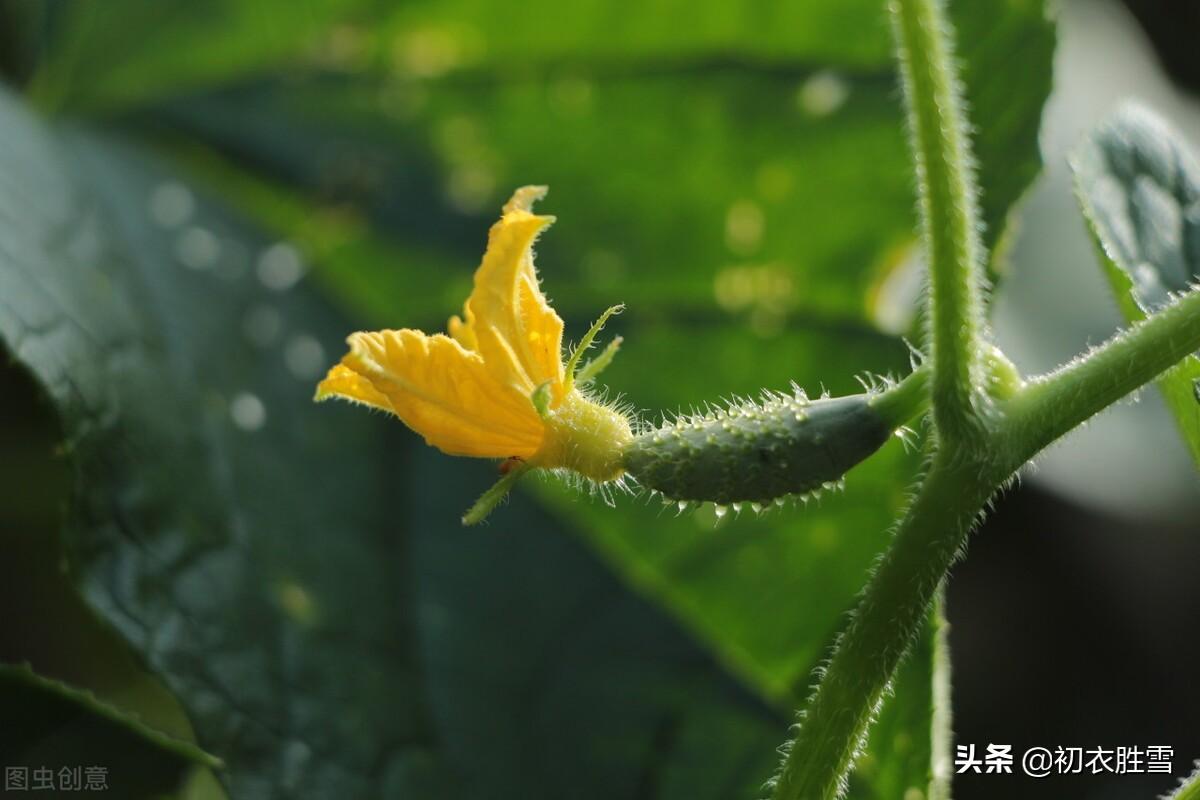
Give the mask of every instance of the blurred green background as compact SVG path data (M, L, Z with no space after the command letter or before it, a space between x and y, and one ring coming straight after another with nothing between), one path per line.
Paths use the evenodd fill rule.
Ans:
M857 376L906 371L923 267L914 239L913 191L885 17L876 0L678 3L306 0L4 2L0 15L0 343L8 358L0 377L0 661L0 766L105 764L111 791L122 797L756 798L789 725L915 477L919 458L896 441L849 476L846 490L809 504L718 520L710 509L679 515L642 497L619 497L614 508L548 481L531 481L480 530L458 527L460 513L495 477L495 465L444 458L394 421L345 406L312 406L311 390L352 329L407 326L439 331L466 296L491 223L514 186L548 183L543 209L559 220L538 244L538 268L573 340L604 307L623 301L629 310L610 326L626 343L604 381L648 418L765 387L855 392ZM1195 475L1185 461L1158 473L1111 468L1112 483L1177 488L1113 511L1112 492L1070 478L1096 459L1050 456L1041 483L1006 500L950 592L959 740L1020 745L1175 744L1179 774L1200 745L1186 724L1200 709L1200 693L1180 678L1200 595L1174 573L1197 555ZM1136 42L1134 25L1111 3L1068 2L1055 66L1055 29L1037 0L952 2L975 124L988 243L1005 242L992 267L1002 286L999 334L1027 369L1048 367L1116 327L1103 315L1073 327L1026 327L1075 319L1021 304L1056 297L1035 280L1081 232L1041 120L1092 118L1060 86L1105 19L1119 42ZM931 642L922 640L899 679L851 785L852 798L921 798L930 766ZM1023 796L1148 796L1171 785L1163 776L1104 776L1019 788ZM1009 213L1038 173L1044 149L1050 169L1019 237ZM1014 782L966 779L958 797L1012 796ZM1119 442L1174 441L1162 413Z

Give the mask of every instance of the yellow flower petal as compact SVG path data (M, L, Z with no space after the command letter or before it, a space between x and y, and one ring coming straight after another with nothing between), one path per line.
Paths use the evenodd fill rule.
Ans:
M454 316L449 320L448 329L450 336L457 340L465 349L473 351L478 351L478 342L472 327L461 320L458 316Z
M429 336L417 330L404 329L353 333L348 339L351 351L322 383L317 396L338 396L390 410L431 445L450 455L496 458L531 457L540 449L545 428L527 396L495 380L479 354L467 350L455 339L440 334ZM354 381L345 372L352 373L362 380Z
M562 400L565 389L561 352L563 323L541 292L533 260L532 246L539 233L554 221L554 217L533 215L531 205L546 194L545 187L528 186L517 190L504 208L501 219L490 230L487 250L474 278L474 290L464 306L465 322L455 316L449 323L450 334L464 346L479 353L496 380L527 396L547 380L551 383L554 404Z
M329 370L326 376L318 385L314 400L319 402L334 397L366 405L392 413L396 413L388 397L377 389L370 381L344 365L339 363Z

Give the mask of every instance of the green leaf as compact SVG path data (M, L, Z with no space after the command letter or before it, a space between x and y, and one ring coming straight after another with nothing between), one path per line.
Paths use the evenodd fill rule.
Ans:
M1078 197L1120 311L1129 323L1144 319L1168 302L1172 294L1184 292L1200 281L1200 166L1182 136L1152 112L1137 106L1127 106L1094 132L1072 157ZM1200 377L1200 356L1193 355L1159 379L1158 384L1192 455L1200 468L1200 402L1196 393Z
M128 798L157 796L181 782L191 767L220 763L196 747L187 717L164 688L141 668L125 647L88 609L64 574L59 530L62 523L62 500L70 483L65 460L56 451L61 439L51 413L37 393L30 377L19 367L0 358L0 526L0 608L5 609L4 624L0 626L0 750L8 765L53 771L56 781L65 766L64 782L73 781L73 773L89 765L108 768L107 784Z
M42 107L79 110L110 110L162 94L211 85L292 61L314 49L336 22L352 19L371 3L367 0L266 0L251 4L230 0L203 0L199 2L147 4L138 0L119 0L102 4L67 1L54 8L54 35L29 91Z
M71 511L62 535L71 578L82 599L170 689L188 714L198 743L227 765L218 775L231 796L443 797L720 798L751 795L769 773L786 721L722 672L672 621L621 585L579 544L526 498L517 498L488 530L462 530L456 521L467 497L487 482L488 469L448 459L400 435L401 426L349 407L313 406L311 387L348 327L300 282L288 244L262 236L155 163L85 131L49 129L6 93L0 97L0 343L44 392L61 426L61 448L72 470ZM60 646L79 641L77 630L55 631ZM119 695L105 695L105 705L132 714Z
M676 800L755 798L777 759L775 750L788 723L786 715L767 711L760 700L729 679L714 681L708 672L709 658L650 606L594 561L588 549L548 513L519 492L480 529L434 527L434 520L454 519L462 501L456 489L464 479L462 464L423 449L409 477L408 508L426 529L413 538L413 558L419 566L420 612L429 622L422 630L422 662L427 675L436 676L430 691L430 713L461 770L475 776L473 796L493 796L502 787L507 796L618 798L643 796Z
M868 69L889 63L890 46L883 16L875 0L840 3L777 4L763 0L733 6L712 2L685 6L663 1L617 7L602 0L590 0L564 5L551 0L533 0L522 5L519 22L513 19L511 7L494 0L422 0L397 7L366 0L269 0L251 5L228 0L146 7L142 0L110 0L102 6L77 0L65 3L57 21L58 30L35 84L35 94L43 103L109 113L178 93L211 87L267 71L310 69L381 72L401 78L438 76L453 71L511 65L530 60L546 63L618 64L633 59L668 68L691 62L716 65L742 61L769 66L779 62L841 60L851 67Z
M189 767L197 765L220 768L221 762L195 746L166 735L89 693L37 675L29 667L0 664L0 751L4 756L6 768L24 767L27 772L40 768L53 770L55 785L59 785L60 769L68 770L62 779L79 784L84 768L102 766L106 788L127 797L149 797L176 788Z

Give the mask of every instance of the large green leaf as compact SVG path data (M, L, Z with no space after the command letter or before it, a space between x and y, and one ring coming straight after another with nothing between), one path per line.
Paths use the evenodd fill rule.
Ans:
M731 680L663 615L632 594L529 500L517 501L490 531L462 531L456 522L463 500L488 480L487 470L464 470L354 409L312 406L312 379L346 326L303 286L285 289L270 277L290 255L150 161L84 132L52 132L5 94L0 99L0 342L45 393L57 415L74 481L64 551L82 599L174 693L190 719L198 743L228 765L219 775L233 797L320 797L677 798L750 796L768 775L786 722ZM140 711L116 693L102 698L117 713ZM79 634L64 628L53 635L63 649Z
M32 80L31 93L41 105L55 108L102 109L118 107L184 88L211 85L298 58L326 36L332 25L354 19L371 5L371 0L265 0L249 3L232 0L152 3L136 0L99 3L66 1L41 4L46 27L54 32L43 45L48 50Z
M675 308L688 313L731 310L744 317L760 307L764 326L776 327L789 314L865 320L872 288L911 239L911 190L903 138L886 72L853 86L840 114L815 122L796 107L795 94L806 73L770 74L738 69L698 79L692 74L598 80L586 90L586 114L559 109L553 75L520 82L490 81L452 84L430 93L417 119L399 121L376 114L379 88L335 81L282 92L270 85L178 102L146 122L168 119L194 137L217 143L262 171L324 197L331 204L357 201L384 234L407 248L453 254L452 268L430 275L423 261L322 261L340 276L371 274L374 284L358 280L347 287L348 300L377 318L422 314L456 305L467 291L490 218L512 186L533 182L549 183L552 192L544 207L559 215L561 227L544 237L539 250L555 303L566 313L590 314L608 298L619 297L636 313ZM687 97L666 119L660 111ZM355 128L364 117L374 125L367 132Z
M197 135L339 207L371 205L370 220L403 245L394 254L407 261L442 264L436 253L450 241L469 263L488 216L515 184L551 182L557 208L578 227L574 239L586 249L561 258L573 291L610 290L635 274L648 302L709 306L718 280L728 305L739 306L737 267L761 268L778 306L797 312L867 316L880 302L880 280L904 261L911 238L911 186L881 5L874 0L835 4L808 2L781 9L701 4L680 15L668 4L646 4L617 13L605 4L536 4L521 11L538 25L507 25L508 5L478 2L408 4L383 21L330 34L353 38L356 61L330 81L327 63L291 64L286 81L198 98L193 90L223 81L168 83L146 116L157 127L165 117ZM963 36L968 99L990 119L977 136L988 235L999 235L1008 210L1037 170L1036 128L1048 84L1052 35L1039 3L991 3L954 5ZM379 268L381 249L356 247L326 258L359 306L378 310L385 295L391 313L426 313L466 285L462 267L406 280L401 270ZM173 73L156 59L184 60L178 49L150 48L132 41L119 66L156 82ZM457 53L441 71L409 73L378 56L382 48L403 63L406 53ZM225 22L229 38L252 39L249 22L213 11L204 19ZM97 69L83 85L91 97L120 92ZM374 287L364 286L363 271L376 274ZM1024 80L1010 81L1013 62Z
M684 4L671 0L621 5L595 0L566 4L545 0L524 3L515 19L512 7L494 0L421 0L397 6L372 0L272 0L250 4L227 0L146 5L145 0L110 0L104 4L67 0L55 10L56 32L34 87L42 102L94 111L110 111L156 100L180 91L230 82L246 75L273 69L326 68L381 71L403 78L437 76L452 71L528 61L589 64L602 67L640 58L659 68L683 63L837 61L866 70L889 62L890 48L881 5L873 0L780 4L764 0L733 5L713 2Z
M80 784L82 769L96 766L109 789L131 800L158 796L186 779L196 765L211 766L215 759L196 748L187 718L168 692L139 666L116 636L94 616L64 574L61 542L62 500L70 487L65 460L57 451L62 438L48 405L40 400L27 373L0 355L0 535L0 607L5 611L0 629L0 759L7 767L19 767L28 787L34 785L33 770L39 770L40 785Z
M1080 203L1097 246L1097 251L1122 315L1131 323L1141 320L1167 303L1172 293L1184 292L1200 281L1200 166L1182 136L1155 114L1138 106L1127 106L1094 132L1076 153L1072 161ZM1177 422L1191 454L1200 468L1200 355L1193 355L1158 379L1158 385Z

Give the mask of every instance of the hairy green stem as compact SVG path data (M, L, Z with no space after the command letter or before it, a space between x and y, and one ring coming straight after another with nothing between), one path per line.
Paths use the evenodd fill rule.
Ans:
M1185 779L1178 788L1169 796L1169 800L1200 800L1200 762L1197 762L1197 768L1189 777Z
M1033 379L1006 404L1002 428L1011 468L1015 470L1051 443L1099 412L1148 383L1200 348L1200 289L1194 289L1148 318L1135 324L1084 356L1047 375Z
M955 69L950 27L941 0L891 0L890 9L899 56L913 154L916 162L923 238L929 262L928 335L933 373L932 400L939 439L956 442L976 438L980 428L975 400L978 387L983 386L982 365L986 334L983 306L983 251L967 124Z
M792 743L774 787L774 800L830 800L839 796L852 763L865 740L868 726L882 701L896 669L928 613L929 607L950 566L962 551L973 522L1000 480L987 474L983 464L936 458L920 491L900 524L889 548L873 574L815 692L808 700L796 738Z
M808 701L801 724L778 779L773 797L777 800L826 800L837 797L895 670L921 624L941 582L966 543L970 528L991 495L1026 461L1063 434L1145 384L1200 347L1200 290L1195 290L1076 361L1047 376L1034 379L1001 406L999 425L978 446L939 451L919 492L861 598L852 621L840 641L815 693Z
M499 480L483 493L464 515L461 520L463 525L472 526L481 523L501 503L516 484L531 467L525 463L520 463L512 466Z

